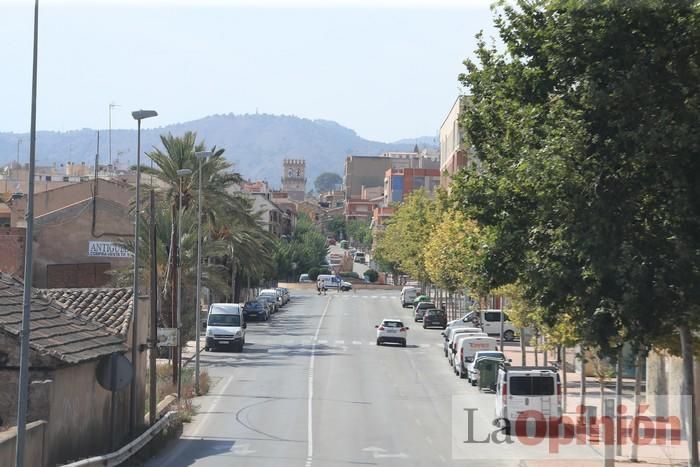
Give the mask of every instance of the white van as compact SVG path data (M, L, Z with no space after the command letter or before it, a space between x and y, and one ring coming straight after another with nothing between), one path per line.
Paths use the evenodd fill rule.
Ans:
M245 330L247 326L242 312L242 308L239 304L225 303L215 303L210 305L207 320L205 351L214 350L219 347L224 346L233 346L234 351L241 352L245 343Z
M412 286L404 286L401 291L401 295L400 296L402 307L406 308L405 307L413 304L413 302L417 296L417 289Z
M457 350L454 361L454 369L456 374L461 378L466 378L467 374L467 365L473 361L476 352L481 351L494 351L498 349L498 339L490 337L478 336L472 336L468 335L464 338L459 340L457 344Z
M478 328L467 328L466 332L463 330L466 328L456 330L453 336L451 344L449 347L448 360L456 375L456 366L459 361L458 356L460 341L468 337L488 337L488 335Z
M348 291L352 289L352 284L348 282L340 280L336 276L332 275L322 274L318 276L317 281L321 280L323 284L327 289L334 288L334 289L340 287L340 291Z
M486 310L474 311L467 314L463 319L481 327L483 331L490 335L500 335L501 314L503 316L503 327L504 331L503 336L504 341L513 341L516 336L516 328L509 319L507 314L497 309L488 309Z
M548 422L561 417L561 386L558 372L556 368L548 367L511 367L504 364L498 371L496 387L495 410L496 421L502 424L506 433L510 433L515 425L518 432L523 429L515 424L521 414L531 421L538 419Z
M459 327L448 328L446 334L443 330L444 341L443 346L444 354L450 361L452 353L451 351L453 342L457 335L465 333L470 333L470 334L483 332L480 328L463 326Z

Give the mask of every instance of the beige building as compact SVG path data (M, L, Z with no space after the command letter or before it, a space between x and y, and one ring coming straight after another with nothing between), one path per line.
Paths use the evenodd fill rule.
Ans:
M440 163L441 185L444 189L449 189L450 182L453 175L458 172L461 168L466 167L469 161L469 149L468 145L464 140L464 135L460 127L459 120L468 102L468 96L459 96L456 100L442 124L439 131L440 143Z
M130 266L133 261L130 253L121 246L125 240L133 237L132 217L129 212L129 205L132 194L131 187L123 183L99 179L69 185L35 194L34 205L34 246L33 285L40 288L67 287L98 287L106 285L111 280L108 271ZM27 225L24 218L26 207L26 196L11 201L11 228L23 228Z
M300 201L304 201L306 194L306 187L305 160L301 159L284 159L283 164L282 191L288 193L288 197L293 200Z

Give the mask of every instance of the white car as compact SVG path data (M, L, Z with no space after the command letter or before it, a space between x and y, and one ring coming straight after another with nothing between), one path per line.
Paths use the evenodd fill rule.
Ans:
M476 386L478 384L479 372L475 367L477 361L481 358L489 358L496 359L500 360L504 362L506 361L505 355L500 351L478 351L474 354L474 358L467 365L467 379L471 384L472 386Z
M401 320L397 319L384 319L380 325L374 326L377 330L377 337L376 344L381 345L387 342L391 342L400 344L404 347L406 347L407 332L409 328L405 326Z

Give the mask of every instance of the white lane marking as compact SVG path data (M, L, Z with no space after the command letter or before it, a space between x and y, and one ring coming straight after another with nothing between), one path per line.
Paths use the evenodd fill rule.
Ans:
M428 444L432 445L433 443L433 441L431 437L430 436L426 436L426 438L425 438L428 443Z
M336 340L335 343L337 345L344 345L344 340Z
M199 436L202 427L206 425L205 421L206 422L212 413L216 411L216 408L221 399L222 395L226 393L229 386L233 380L233 376L229 376L221 392L216 396L212 402L211 407L205 414L201 419L199 419L193 431L193 436Z
M420 426L422 426L422 423L419 418L416 418L415 420L417 425Z
M430 346L430 344L424 343L425 344L420 344L420 347L426 348Z
M243 456L254 453L257 451L249 449L250 444L246 443L244 444L235 444L233 450L234 454L239 455L243 455Z
M328 344L328 340L320 340L319 339L318 344L322 344L323 345Z
M440 455L439 456L439 460L440 458L441 462L446 463L446 458L444 456Z
M360 341L353 340L352 343L354 345L362 345L362 342Z
M313 339L311 347L309 367L308 386L308 412L307 453L307 457L305 467L311 467L313 458L313 388L314 366L316 345L322 324L328 310L331 300L329 298L321 316L316 330Z
M435 346L438 347L444 348L444 344L438 343L436 343Z

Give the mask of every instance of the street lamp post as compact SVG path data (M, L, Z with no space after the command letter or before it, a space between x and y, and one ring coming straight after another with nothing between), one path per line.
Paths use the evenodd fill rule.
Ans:
M177 256L176 258L177 274L177 348L178 358L177 363L178 367L177 378L177 395L178 401L181 397L181 388L182 378L181 374L182 366L182 327L181 323L182 295L182 287L181 283L182 271L181 257L182 241L182 182L183 178L192 175L192 170L188 169L181 169L176 172L179 179L178 223Z
M109 154L109 164L111 167L112 163L112 109L115 107L119 106L119 105L112 102L112 103L109 104L109 146L108 150Z
M195 342L195 394L200 395L199 377L200 371L200 350L201 328L200 318L201 308L200 302L201 286L201 260L202 240L201 236L202 196L202 160L212 156L213 152L208 151L195 152L195 156L199 162L198 173L198 204L197 227L197 259L196 282L196 297L195 320L196 325Z
M135 214L134 247L133 280L133 287L132 294L133 308L131 325L132 327L132 343L131 347L132 367L132 381L130 390L130 411L129 422L130 434L133 436L135 432L136 416L135 412L136 390L136 375L137 377L136 365L138 354L138 308L139 286L138 278L139 260L139 238L140 216L140 187L141 125L143 119L154 117L158 115L156 111L152 110L139 110L132 112L132 116L137 122L137 150L136 173Z

